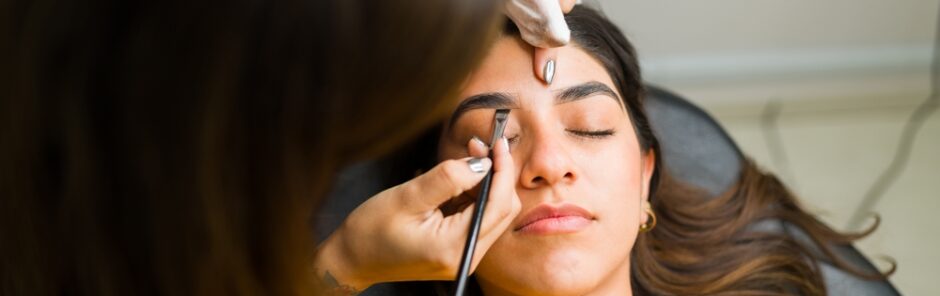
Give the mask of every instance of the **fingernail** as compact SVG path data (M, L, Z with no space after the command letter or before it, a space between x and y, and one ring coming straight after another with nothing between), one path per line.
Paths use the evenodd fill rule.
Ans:
M476 136L473 136L471 140L476 143L485 147L486 146L487 146L485 142L483 140Z
M476 173L482 173L487 171L492 164L490 158L472 158L468 160L468 165L471 170Z
M505 149L506 152L509 153L510 153L509 142L508 144L508 140L504 135L501 140L502 144Z
M544 65L543 70L543 75L544 79L547 84L551 84L553 80L553 77L555 73L555 62L554 60L550 60Z

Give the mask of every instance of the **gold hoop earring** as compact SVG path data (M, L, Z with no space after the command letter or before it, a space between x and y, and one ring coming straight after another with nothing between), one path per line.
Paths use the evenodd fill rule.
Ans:
M648 220L640 225L639 230L640 233L645 233L650 231L655 227L657 223L657 219L655 214L650 207L648 203L644 206L644 211L648 214L649 218Z

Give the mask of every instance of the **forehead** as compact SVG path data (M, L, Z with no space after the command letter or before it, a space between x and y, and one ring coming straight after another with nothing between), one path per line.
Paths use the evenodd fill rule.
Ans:
M554 90L562 89L589 81L597 81L605 84L619 94L610 77L601 64L583 50L575 45L571 44L557 49L556 67L554 79L552 85L547 85L535 76L533 64L533 48L517 37L511 36L504 36L495 43L481 64L471 75L462 90L460 98L487 92L503 92L520 95L520 99L524 99L530 95L549 94Z

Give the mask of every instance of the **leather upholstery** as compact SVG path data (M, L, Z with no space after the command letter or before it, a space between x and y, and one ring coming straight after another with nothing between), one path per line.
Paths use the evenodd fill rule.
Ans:
M738 178L744 157L737 145L717 122L704 111L681 97L659 88L650 85L646 103L646 109L653 129L660 141L663 166L674 177L702 188L714 196L723 192ZM408 180L419 170L425 170L435 164L433 158L436 153L436 140L440 130L432 130L398 151L382 158L353 165L343 170L336 180L334 190L314 218L315 232L319 241L341 224L344 217L362 202L378 192ZM820 267L828 290L831 295L899 295L898 291L887 281L866 281L841 270L826 262L822 262ZM784 232L809 245L813 245L798 228L779 221L763 221L753 227L762 231ZM838 255L861 268L870 271L876 271L875 267L853 247L840 247ZM361 295L398 295L392 284L381 284L366 291Z

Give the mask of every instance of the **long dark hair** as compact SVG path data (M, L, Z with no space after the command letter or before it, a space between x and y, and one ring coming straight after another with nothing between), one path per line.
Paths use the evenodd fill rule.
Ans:
M650 232L639 234L631 254L631 273L634 293L640 295L780 295L787 294L822 295L826 293L818 262L824 260L863 278L882 279L887 275L865 272L834 255L834 247L848 244L874 230L874 226L864 233L847 235L836 232L802 209L793 194L772 174L762 172L749 159L742 164L739 180L725 193L714 199L703 198L704 192L670 177L657 162L658 176L652 179L650 200L659 225ZM635 50L617 27L598 12L580 5L566 16L572 35L573 44L584 49L604 66L618 88L627 107L642 149L657 151L659 146L643 108L644 87ZM785 234L749 230L759 222L774 219L798 228L809 237L814 246L806 245Z
M882 274L865 271L835 255L835 249L867 235L876 228L877 224L864 232L856 234L842 234L830 228L802 209L796 198L774 175L760 171L750 160L743 161L739 178L727 191L715 198L704 198L708 193L671 177L663 168L661 159L656 159L657 172L651 180L650 202L659 222L652 231L638 235L631 254L631 285L635 295L826 295L818 263L827 262L864 279L882 280L893 272L894 268ZM642 151L658 151L660 146L644 110L645 89L635 49L618 28L598 11L579 4L565 17L572 33L572 45L581 48L601 63L616 85L628 110ZM397 290L403 295L424 295L433 291L445 296L451 291L447 282L421 283L398 283ZM760 222L774 219L795 227L805 234L811 246L785 234L751 230ZM503 30L508 34L519 34L509 22ZM471 295L483 294L478 285L471 285Z
M313 246L308 223L312 208L319 203L337 167L352 160L383 153L444 117L451 97L499 32L502 2L481 0L413 1L87 1L11 0L0 3L0 197L0 295L201 295L309 294Z

